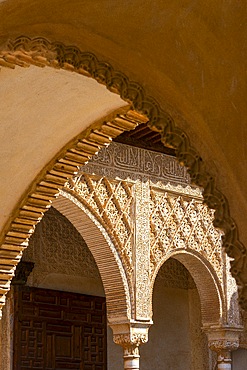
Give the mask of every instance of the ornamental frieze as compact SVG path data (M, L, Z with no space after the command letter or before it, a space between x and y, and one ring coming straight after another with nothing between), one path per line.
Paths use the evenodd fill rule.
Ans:
M102 148L97 155L92 158L89 163L81 168L81 171L86 172L93 173L104 176L114 178L117 176L121 178L130 178L134 180L140 179L144 176L148 176L150 180L154 182L161 181L166 183L187 185L190 184L190 177L185 167L180 165L176 158L170 156L165 154L152 151L123 144L113 142L107 147Z

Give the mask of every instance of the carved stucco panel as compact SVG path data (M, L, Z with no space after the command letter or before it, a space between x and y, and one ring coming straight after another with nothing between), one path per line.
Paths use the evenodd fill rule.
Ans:
M136 216L135 241L135 275L136 297L136 319L148 319L152 316L150 292L150 255L149 214L150 214L149 207L150 188L147 179L143 179L143 181L137 181L135 185Z
M39 286L49 273L57 273L92 278L100 280L99 272L94 259L81 236L77 230L73 226L70 222L54 208L50 208L43 219L38 225L33 236L31 237L29 247L24 251L23 259L27 261L32 261L35 263L35 267L29 278L29 283L35 286Z
M159 270L156 280L157 281L161 280L162 282L163 287L175 288L184 289L196 289L196 286L194 281L188 270L177 260L173 258L170 258L163 264Z
M168 256L170 252L179 249L186 249L195 251L199 253L208 260L214 269L221 283L223 283L223 271L222 248L222 244L221 240L222 232L213 226L214 212L204 205L200 199L190 198L166 192L156 188L151 188L150 207L151 216L150 221L151 253L151 275L156 275L158 266L161 260Z
M179 249L188 249L197 252L209 261L221 283L223 285L222 232L213 226L214 212L204 205L201 189L190 184L190 179L186 171L173 157L139 148L131 147L125 144L113 143L104 148L85 165L81 168L79 177L74 179L67 187L76 192L100 218L102 223L106 223L115 240L121 240L126 242L119 244L118 252L132 283L135 288L135 314L137 319L145 319L152 316L151 300L152 296L150 288L156 275L161 263L168 257L170 252ZM118 189L123 189L123 185L128 188L132 198L131 205L125 201L126 189L121 195ZM122 230L114 226L118 224L119 214L125 214L126 221ZM108 207L114 196L118 198L118 206L114 201L112 207ZM133 239L133 225L135 225L135 234ZM127 240L125 235L131 235ZM126 247L129 240L129 248Z
M162 153L157 153L152 151L123 144L112 142L108 147L104 147L85 165L81 168L81 172L92 173L110 178L132 179L132 181L141 180L144 176L155 183L159 181L166 184L179 185L181 190L190 184L190 178L185 167L181 166L175 158Z
M238 299L238 291L236 281L232 276L230 273L230 263L231 259L224 253L223 255L225 266L225 288L226 302L227 308L226 306L227 320L228 324L232 326L237 326L242 325L239 306Z
M132 184L125 181L117 180L112 180L105 177L83 173L78 177L65 184L66 191L70 191L75 194L78 198L99 220L107 231L116 246L119 255L123 262L123 264L130 281L132 276L133 269L132 256L132 251L134 232L133 218L132 215L133 203Z

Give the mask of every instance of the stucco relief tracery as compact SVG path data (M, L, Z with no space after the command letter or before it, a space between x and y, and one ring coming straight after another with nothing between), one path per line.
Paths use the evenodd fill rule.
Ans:
M90 211L101 221L103 226L108 232L114 241L118 252L122 259L128 275L131 276L133 270L132 257L132 251L134 228L131 216L133 204L132 184L119 180L110 180L106 178L84 173L65 184L65 189L77 195L82 203L87 206Z
M180 185L179 189L183 189L190 184L190 177L185 167L179 165L177 159L166 154L158 153L148 150L127 145L113 142L110 146L102 148L97 155L96 154L90 162L81 168L81 171L85 171L91 173L99 174L106 177L112 178L119 177L123 179L142 180L145 175L154 183L160 181L164 184ZM195 190L195 195L199 192Z
M154 280L161 265L174 250L186 250L198 253L209 262L221 284L223 285L222 232L213 226L214 211L209 209L203 202L201 190L191 185L187 172L181 171L181 167L173 157L161 154L157 157L156 153L122 144L112 143L108 148L104 148L102 154L96 156L86 165L82 167L77 178L66 184L65 190L73 193L96 214L115 241L117 250L132 286L135 286L135 319L140 320L152 318L152 296L151 291ZM166 163L165 169L168 169L168 174L165 178L156 176L155 180L152 171L148 172L146 163L141 163L142 158L152 158L153 166L157 167L156 160L160 163ZM177 168L172 177L172 183L169 178L169 168ZM130 169L125 165L130 160ZM181 172L184 177L181 182ZM118 159L115 161L116 151Z
M156 280L161 280L162 282L162 286L182 289L196 289L196 286L194 281L191 275L188 271L180 262L173 258L170 258L162 265L156 278Z
M23 259L27 261L34 261L38 268L35 268L29 279L31 279L34 286L39 286L43 281L47 274L52 273L58 273L68 275L72 275L100 279L99 271L93 258L80 234L78 232L68 221L68 220L55 209L51 207L51 208L46 214L42 222L38 225L34 234L30 241L29 248L24 252Z
M186 249L198 252L210 262L214 269L221 283L223 283L223 271L222 248L221 238L222 232L216 229L213 225L214 212L211 210L199 200L191 199L176 195L166 192L162 192L158 189L151 189L150 205L151 221L150 220L151 242L151 275L156 276L158 263L171 252L177 249Z

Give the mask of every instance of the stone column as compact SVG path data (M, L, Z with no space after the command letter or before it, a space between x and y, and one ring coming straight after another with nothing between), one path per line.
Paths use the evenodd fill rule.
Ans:
M141 344L135 343L129 338L130 337L123 335L125 336L118 336L114 338L114 342L117 344L121 345L123 348L124 369L125 370L139 370L139 357L140 359L139 350L139 345Z
M125 324L121 324L111 325L113 332L113 339L115 343L122 346L123 348L124 370L139 370L139 361L140 357L139 352L139 346L142 344L147 343L148 339L148 330L151 323L146 324L140 323L134 322L136 323Z
M215 340L209 342L209 348L217 353L217 369L220 370L230 370L232 369L232 365L231 353L232 351L237 349L239 344L238 342L234 342L225 340Z
M239 335L243 328L234 328L229 327L220 329L217 328L213 329L213 328L206 330L208 338L208 345L211 350L217 353L217 370L232 370L232 365L231 352L237 349L239 345Z

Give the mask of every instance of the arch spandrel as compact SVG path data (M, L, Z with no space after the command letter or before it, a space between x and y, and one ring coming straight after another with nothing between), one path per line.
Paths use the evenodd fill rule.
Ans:
M134 240L134 219L131 217L133 208L134 196L132 188L133 184L129 182L118 179L109 179L105 177L94 175L90 175L86 173L82 173L77 177L76 177L65 184L64 191L77 198L95 217L102 225L114 241L119 255L122 258L126 273L129 278L129 286L131 287L132 283L131 278L133 271L133 262L132 249Z
M42 66L47 65L58 68L62 68L81 73L94 78L101 83L105 84L111 91L119 93L122 99L132 103L134 109L148 117L151 128L160 132L163 140L165 143L175 148L177 158L188 168L192 181L204 189L204 200L210 208L215 209L214 225L224 230L224 245L228 254L235 259L232 263L232 271L234 275L238 280L240 288L245 286L245 276L242 272L245 265L245 248L239 241L237 228L229 213L228 203L225 197L216 187L214 179L206 169L201 157L191 145L188 137L181 129L177 128L172 117L161 109L156 100L149 96L146 96L144 89L137 83L131 82L124 74L114 71L112 67L108 64L99 62L93 54L87 53L81 53L79 49L72 47L67 47L60 43L56 42L52 43L47 40L40 38L31 39L27 37L20 37L8 44L8 47L1 51L1 65L12 68L16 65L27 66L31 64ZM20 244L25 243L28 236L26 232L20 234L19 229L18 222L12 224L7 234L4 247L8 249L8 245L14 245L18 251L23 248ZM29 210L22 210L20 216L29 220L29 228L33 226L42 216L42 211L34 213L30 222L29 217ZM246 304L245 297L245 290L240 290L240 300L244 308ZM53 178L55 184L52 191L55 194L61 183L57 184L57 180ZM72 155L75 160L77 154L75 152ZM46 182L40 185L46 187ZM25 206L26 199L22 202ZM106 138L102 141L107 142ZM115 132L113 136L118 134Z
M171 192L164 191L162 188L152 187L150 197L150 223L151 245L151 270L152 280L154 279L162 261L168 254L178 249L183 250L194 251L200 254L208 260L217 275L218 280L223 284L223 274L224 264L222 256L222 232L214 227L213 223L214 217L214 211L210 210L206 205L202 203L202 198L199 194L195 196L192 189L190 196L181 194L175 194Z

